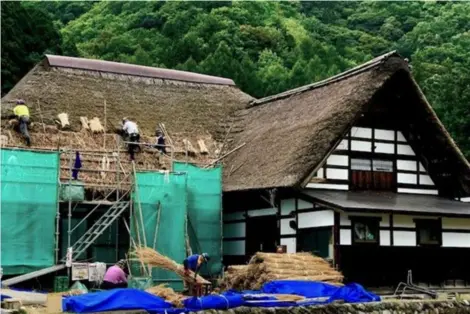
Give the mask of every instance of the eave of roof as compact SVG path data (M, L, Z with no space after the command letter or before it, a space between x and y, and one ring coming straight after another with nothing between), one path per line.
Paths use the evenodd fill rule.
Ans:
M151 67L115 62L80 58L52 55L46 55L46 59L49 66L54 67L59 67L102 72L120 74L143 77L147 77L178 81L198 83L236 86L233 80L225 78L182 71Z
M383 212L406 213L415 213L431 215L453 215L470 217L470 203L466 203L448 199L432 195L418 195L368 191L363 192L341 191L315 190L304 190L303 193L326 205L330 205L346 211L370 211Z

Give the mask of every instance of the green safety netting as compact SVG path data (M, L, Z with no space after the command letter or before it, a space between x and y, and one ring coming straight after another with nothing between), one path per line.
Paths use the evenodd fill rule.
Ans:
M59 153L54 153L1 149L1 242L1 265L5 275L20 274L54 265L55 233L55 220L58 198L58 183Z
M134 203L133 216L131 220L132 230L132 236L135 241L139 240L142 245L146 243L148 247L153 247L160 253L168 257L181 264L186 256L185 243L185 238L187 201L186 182L187 178L185 173L153 172L136 172L136 178L137 190L134 191L135 202ZM182 289L182 282L180 277L173 273L165 270L154 269L152 273L152 278L155 283L168 282L171 287L178 290ZM144 228L141 225L141 219L138 214L141 210L143 218ZM160 215L157 213L160 207ZM137 265L134 264L134 270Z
M188 198L188 232L193 253L200 253L205 252L212 256L208 268L204 267L200 272L204 275L215 275L220 273L222 269L222 167L217 167L204 169L190 164L178 162L173 162L173 168L175 172L187 172Z

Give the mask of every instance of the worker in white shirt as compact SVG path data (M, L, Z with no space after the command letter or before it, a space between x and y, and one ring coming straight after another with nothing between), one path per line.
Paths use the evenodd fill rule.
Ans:
M128 153L129 151L131 161L134 161L134 154L137 148L138 150L139 148L140 134L136 123L132 121L131 121L127 118L123 118L122 123L122 130L124 134L127 138L127 141L132 143L128 143Z

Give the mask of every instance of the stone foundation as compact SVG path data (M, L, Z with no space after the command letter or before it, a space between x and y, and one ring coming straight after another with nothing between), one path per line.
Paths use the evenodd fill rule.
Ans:
M204 311L204 314L422 314L457 314L470 313L470 301L465 300L459 301L421 301L392 301L354 304L333 304L321 306L286 308L254 308L242 307L224 311L210 310Z

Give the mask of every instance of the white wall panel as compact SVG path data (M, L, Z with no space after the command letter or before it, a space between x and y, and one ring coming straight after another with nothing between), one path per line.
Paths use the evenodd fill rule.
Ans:
M417 184L417 176L416 174L402 173L398 172L397 175L397 181L398 183L411 184Z
M301 209L313 209L314 205L313 203L309 202L299 199L298 198L298 203L297 203L299 211Z
M291 199L282 199L280 203L281 203L281 215L288 215L293 211L295 211L295 199L293 198Z
M331 210L324 210L320 211L303 213L298 214L298 229L305 228L319 227L330 226L334 226L334 212Z
M348 180L348 176L349 172L347 169L337 169L327 168L326 171L326 178L329 179L335 179Z
M352 140L351 143L351 150L354 151L372 152L372 144L371 142L355 140Z
M324 176L324 169L322 168L320 168L317 172L315 176L317 178L323 178Z
M436 190L415 189L406 188L398 188L397 191L398 193L411 194L416 194L433 195L438 195L438 191Z
M434 183L430 177L429 175L420 175L420 184L425 185L429 185L433 186L434 184Z
M227 223L223 225L223 234L224 238L228 238L245 237L246 235L246 226L245 222L241 222L237 223Z
M245 219L244 215L246 213L243 211L241 212L227 213L223 213L223 218L224 222L227 221L239 220L243 220Z
M267 209L263 209L251 210L247 211L249 217L256 217L263 216L274 215L277 213L277 209L275 208L265 208Z
M459 199L461 200L459 201L464 202L470 202L470 197L464 197Z
M407 141L402 132L400 131L398 131L397 134L397 141L400 142L407 142Z
M224 241L223 244L223 254L226 255L245 255L245 241L243 240L239 240L235 241Z
M340 245L351 245L351 230L347 229L340 229Z
M404 160L397 160L397 170L416 171L417 171L417 163L416 161Z
M330 155L327 160L327 164L330 165L348 166L349 162L349 157L345 155Z
M443 217L442 220L442 228L445 229L452 229L469 230L470 232L470 219L466 218L449 218Z
M416 246L416 232L412 231L393 231L394 241L394 246Z
M394 141L394 133L396 133L392 130L376 129L374 131L374 135L375 139L381 140L385 140Z
M397 154L403 155L407 155L414 156L415 154L410 145L400 144L398 144L397 147Z
M291 228L289 224L291 220L295 222L295 219L289 218L284 218L286 219L281 219L280 226L280 234L282 235L286 235L295 234L296 232L295 230Z
M390 238L391 232L388 230L380 230L380 245L383 246L390 246Z
M386 143L374 143L375 149L375 153L394 154L395 150L394 144Z
M351 136L354 137L364 138L371 139L372 137L372 130L371 128L357 127L352 127L351 130Z
M423 166L421 162L419 162L419 170L422 171L426 171L425 167Z
M280 244L282 245L286 245L287 249L287 253L296 253L296 238L281 238L280 240Z
M348 145L349 143L347 139L345 139L341 140L341 141L336 148L336 150L348 150L349 145Z
M442 237L442 246L447 247L470 247L470 233L445 232L443 232Z
M316 183L308 183L306 187L308 188L321 189L340 190L348 190L349 188L349 186L345 184L334 184Z

